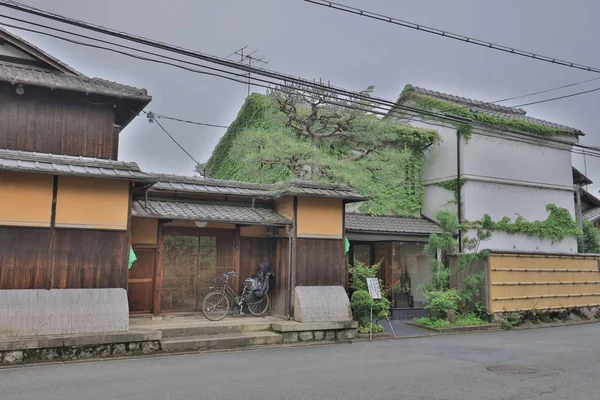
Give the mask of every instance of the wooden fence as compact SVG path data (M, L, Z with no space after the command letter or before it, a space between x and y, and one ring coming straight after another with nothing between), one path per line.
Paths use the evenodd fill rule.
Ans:
M492 253L488 260L488 277L487 282L489 286L488 295L488 307L492 313L508 311L542 310L593 306L600 305L600 281L599 256L591 256L559 254L519 253Z

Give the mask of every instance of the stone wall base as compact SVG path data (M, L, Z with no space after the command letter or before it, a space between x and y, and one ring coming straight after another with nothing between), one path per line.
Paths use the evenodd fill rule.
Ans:
M303 331L283 332L281 333L284 344L287 344L301 342L338 341L348 341L357 337L357 329L340 329L338 330L329 330L321 331L317 330L313 331Z
M70 346L50 348L29 349L0 351L0 365L13 365L29 363L45 362L68 361L78 359L101 358L136 355L144 355L156 353L161 351L160 341L156 340L151 340L142 342L116 343L99 344L80 346Z

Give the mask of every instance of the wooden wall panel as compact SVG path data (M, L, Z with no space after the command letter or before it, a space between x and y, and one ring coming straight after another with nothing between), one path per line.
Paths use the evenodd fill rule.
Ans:
M117 159L114 143L119 137L114 133L115 113L112 102L103 100L95 103L89 96L65 93L42 88L27 86L24 95L16 94L14 86L7 83L0 83L0 103L9 106L0 108L0 148L18 150L112 159Z
M99 229L127 229L129 210L129 181L59 176L56 210L56 227L75 227Z
M127 288L127 260L129 252L128 232L116 231L57 229L55 233L53 257L54 255L54 264L52 274L54 288Z
M53 180L53 176L27 173L0 172L0 225L27 226L49 227L51 219Z
M131 243L133 244L156 245L158 240L158 219L151 219L137 218L133 217L131 220Z
M297 212L297 233L299 237L343 238L343 226L344 208L343 201L338 199L303 197L298 197Z
M0 227L0 289L47 289L50 276L49 237L49 229L37 228L22 228Z
M138 248L134 247L137 258L128 272L128 298L130 311L137 312L151 312L153 304L153 296L156 254L156 249Z
M518 311L579 307L600 305L600 275L598 259L593 257L585 257L575 254L571 257L563 256L527 255L529 254L512 255L492 254L489 259L488 265L490 308L491 312Z
M296 286L342 286L346 287L346 270L343 240L331 239L315 239L297 238L296 251L297 263L295 267L296 282Z
M250 237L240 237L240 283L244 282L246 278L257 272L260 264L266 262L273 264L272 257L271 244L272 240L270 238Z
M279 239L274 239L275 251L272 264L273 270L275 274L274 287L271 287L271 312L276 315L282 316L286 316L287 312L287 305L289 301L288 297L290 281L289 278L289 250L288 246L289 240L286 238L277 238Z
M287 218L291 220L294 218L294 196L286 196L277 200L275 206L275 210Z

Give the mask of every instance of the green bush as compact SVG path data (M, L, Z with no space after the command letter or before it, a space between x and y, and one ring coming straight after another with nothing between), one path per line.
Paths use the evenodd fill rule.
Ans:
M378 263L371 266L367 265L355 260L354 265L349 265L349 278L350 276L349 288L353 291L360 291L358 290L368 291L367 278L378 278L378 273L381 267L381 263ZM379 280L380 286L383 294L384 292L384 288L381 280Z
M523 314L522 314L518 312L510 312L512 313L507 313L504 315L504 319L501 324L501 328L504 329L509 330L520 325L522 323L523 319Z
M427 302L426 308L430 310L430 315L434 318L441 319L446 318L448 309L458 310L458 305L461 299L461 295L457 289L446 289L444 290L430 291L424 291L424 296Z
M362 290L358 290L352 294L350 302L353 314L354 319L358 322L360 326L364 326L370 322L370 317L371 309L374 305L374 301L370 296L369 292Z
M422 318L418 318L414 319L415 322L423 325L435 328L446 328L450 326L450 324L447 320L429 317L420 317Z
M583 219L583 230L582 234L578 238L578 245L579 253L600 253L600 238L598 230L592 222Z
M382 299L374 300L371 298L368 292L367 278L377 278L382 263L378 263L370 266L355 260L355 266L348 266L350 279L349 286L354 293L351 299L351 305L354 313L354 306L352 306L352 299L357 292L364 292L368 294L373 307L373 319L376 321L385 319L388 317L391 304L387 298L383 297ZM380 279L379 282L380 290L383 296L385 296L385 288L382 281ZM370 305L369 307L367 320L370 320ZM355 319L360 322L358 318L355 313Z
M464 326L481 325L487 322L475 314L477 313L470 311L464 313L457 315L456 320L454 326Z
M358 330L359 333L368 334L370 333L370 327L372 324L372 332L375 333L381 333L385 330L381 324L373 323L371 324L370 322L365 325L359 325Z

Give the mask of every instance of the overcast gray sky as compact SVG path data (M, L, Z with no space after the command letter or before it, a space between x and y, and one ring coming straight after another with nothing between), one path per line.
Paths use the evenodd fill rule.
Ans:
M22 0L26 4L97 24L215 55L226 56L246 44L271 61L267 68L307 78L322 78L339 86L358 91L374 84L376 96L395 100L405 85L410 84L467 97L490 101L592 78L595 74L518 57L315 6L300 0L109 0L97 1L65 0ZM543 54L600 67L597 39L600 35L600 2L592 0L506 0L499 2L475 0L370 0L339 0L343 3L403 19ZM234 119L246 96L246 87L240 84L157 65L102 51L89 49L34 34L14 31L18 34L86 74L146 88L154 99L145 110L176 117L227 126ZM138 162L144 170L191 175L195 164L156 126L139 117L121 133L119 159ZM600 145L599 119L600 91L569 99L526 107L529 115L579 128L586 133L583 144ZM224 130L161 120L166 129L201 162L208 158ZM598 81L525 100L536 100L600 86ZM588 176L600 183L600 159L587 157ZM583 169L583 159L574 156L575 165ZM1 9L3 13L19 16L17 12Z

